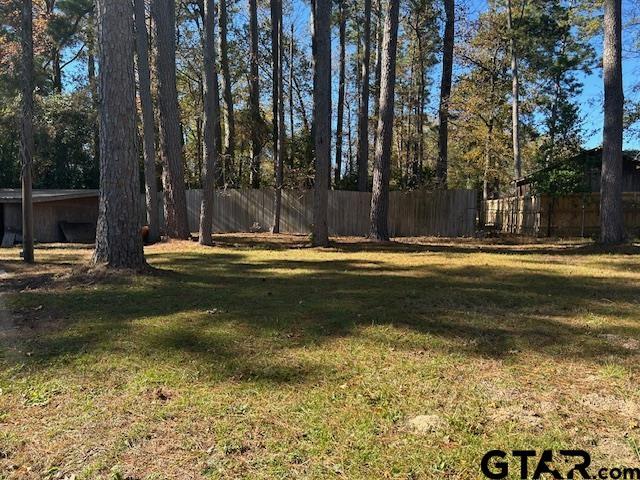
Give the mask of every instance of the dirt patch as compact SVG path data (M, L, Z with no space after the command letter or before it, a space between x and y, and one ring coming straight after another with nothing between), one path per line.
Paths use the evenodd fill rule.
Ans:
M634 418L640 413L637 405L633 401L618 398L612 395L605 395L598 393L590 393L580 398L580 403L591 410L598 412L615 412L616 414Z
M536 404L521 403L516 405L510 405L498 408L493 411L490 416L492 420L498 423L504 423L509 422L517 424L527 429L538 428L542 428L544 417L556 410L555 405L550 402L543 401Z
M410 419L407 423L409 428L415 432L422 434L437 433L446 429L449 425L447 420L438 415L433 414L431 415L420 415Z
M640 341L636 339L631 337L627 337L614 334L600 334L599 337L605 340L609 343L615 346L623 348L629 350L640 350Z

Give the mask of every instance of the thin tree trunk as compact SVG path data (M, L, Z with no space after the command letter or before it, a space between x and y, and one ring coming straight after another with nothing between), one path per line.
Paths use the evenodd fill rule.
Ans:
M304 128L306 131L310 131L311 129L305 105L303 100L300 86L298 82L297 77L294 77L294 84L301 114Z
M199 232L199 244L209 246L213 244L212 235L213 210L215 193L216 173L216 164L218 160L218 144L215 136L219 133L215 127L218 122L218 107L215 93L218 88L216 71L215 50L215 9L214 0L204 0L203 39L204 77L204 91L203 95L204 115L204 158L202 175L203 181L203 189L201 205Z
M293 90L294 66L294 25L292 21L291 26L290 36L289 77L288 94L289 108L290 130L289 155L289 160L290 168L294 168L294 150L293 146L294 136L294 113Z
M353 147L352 122L351 111L351 107L350 102L347 102L347 133L348 151L349 175L350 177L357 173L355 170L354 162Z
M219 32L220 48L220 66L222 75L221 79L222 95L224 106L223 112L225 129L224 144L224 161L221 166L226 172L230 171L234 162L235 154L235 123L231 79L228 56L228 21L226 0L218 0L219 14L219 22L220 28Z
M512 0L507 0L507 15L508 29L510 36L511 64L512 78L512 132L513 150L514 172L514 180L518 179L522 176L521 165L520 142L519 96L519 86L518 59L513 21L512 8Z
M100 196L95 249L91 264L117 268L143 269L146 265L139 222L141 205L136 132L136 117L134 59L135 43L133 33L133 4L128 0L97 0L99 26L101 119L100 124Z
M148 241L153 243L160 239L158 197L156 177L155 125L151 89L151 81L149 63L149 56L148 33L146 27L146 20L144 0L134 0L135 16L139 93L142 116L143 132L144 172L146 203L146 216L149 229Z
M22 169L21 175L22 189L22 228L23 260L27 263L34 263L34 248L32 182L32 166L34 147L33 117L34 75L33 42L33 11L32 0L23 0L22 5L21 37L22 55L22 92L21 145Z
M272 42L272 61L273 93L272 97L273 103L273 140L275 183L274 208L274 216L272 228L272 233L279 233L280 229L281 200L282 196L283 178L284 134L283 88L282 87L282 4L281 0L271 0Z
M91 94L92 103L96 112L99 110L99 102L97 90L95 56L97 53L97 49L95 35L95 17L94 13L91 13L88 18L87 35L87 50L88 54L87 59L87 72L88 82ZM93 140L94 162L99 165L99 153L100 149L99 134L99 127L97 117L93 127Z
M396 68L399 4L399 0L390 0L384 26L384 34L382 52L382 67L380 99L380 116L378 122L378 131L374 162L373 191L371 205L369 238L380 241L389 240L388 219L390 170L391 162L391 146L393 133Z
M175 4L173 0L152 0L152 12L157 32L156 38L157 42L156 62L158 85L158 94L160 129L160 153L163 169L165 228L167 235L172 238L185 239L189 238L190 234L188 223L181 140L176 82L176 70L175 55L176 41Z
M368 131L369 113L369 91L371 30L371 0L364 0L364 21L363 44L363 55L361 69L361 97L359 106L358 123L358 148L357 153L358 175L358 191L366 191L369 189L369 178L368 174L369 166L368 158L369 154L369 135Z
M344 113L345 91L345 74L346 40L346 16L344 10L344 0L339 0L339 41L340 45L339 62L339 83L336 128L336 154L334 178L334 185L338 186L341 178L343 147L343 131Z
M313 39L312 43L313 55L314 82L313 97L314 104L313 125L315 153L315 172L313 204L313 221L312 242L313 246L325 246L329 244L327 215L328 199L328 186L331 157L330 151L331 145L331 43L330 29L331 0L313 0Z
M222 124L220 112L221 112L221 102L217 68L212 71L213 78L213 82L215 86L212 93L216 113L215 118L215 122L213 123L215 147L217 152L217 159L214 165L214 177L216 186L222 188L225 183L225 173L220 158L223 153L223 145Z
M448 132L449 110L449 101L451 92L454 48L455 20L455 0L444 0L446 18L443 45L442 75L441 80L439 114L439 132L438 141L439 153L436 170L436 183L441 188L447 189L448 151Z
M621 0L605 0L604 27L603 69L604 83L604 119L600 209L601 213L601 242L607 244L621 243L625 237L622 203L623 125L624 99L622 73L622 9Z
M250 62L249 89L251 120L252 124L251 143L250 183L253 188L259 188L261 179L260 176L260 156L262 147L259 134L262 126L262 120L260 110L259 75L258 70L258 44L259 40L257 12L257 0L249 0L250 22Z

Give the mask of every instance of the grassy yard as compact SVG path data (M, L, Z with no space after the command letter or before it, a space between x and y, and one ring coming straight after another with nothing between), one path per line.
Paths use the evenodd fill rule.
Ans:
M595 466L640 466L640 248L632 246L607 254L588 244L569 243L514 245L476 241L450 242L420 239L379 246L344 238L329 249L305 249L302 237L220 236L218 247L206 249L184 241L148 247L148 262L159 270L153 275L125 278L89 275L77 269L90 256L90 249L58 245L37 249L40 266L28 268L19 263L18 249L0 250L1 287L6 311L0 323L0 478L151 479L226 478L328 478L481 479L479 460L488 449L578 447L590 451Z

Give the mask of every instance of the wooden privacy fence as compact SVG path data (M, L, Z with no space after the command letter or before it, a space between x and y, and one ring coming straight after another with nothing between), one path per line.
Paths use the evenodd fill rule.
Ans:
M391 236L418 236L422 235L455 237L475 235L477 219L477 194L475 190L428 191L390 192L389 225ZM272 227L273 219L274 189L241 189L237 190L218 190L215 195L213 221L214 232L235 232L267 231ZM363 192L330 190L328 198L328 221L330 234L362 236L368 234L371 193ZM310 234L313 220L313 191L286 191L282 193L281 231L285 233ZM201 190L188 190L187 195L188 219L191 231L198 231L201 196Z
M600 231L600 197L598 193L586 193L555 197L545 195L503 198L482 202L481 220L485 227L492 227L501 232L539 236L591 236L598 235ZM633 236L637 235L640 229L640 193L631 192L623 194L623 208L625 227L629 235Z

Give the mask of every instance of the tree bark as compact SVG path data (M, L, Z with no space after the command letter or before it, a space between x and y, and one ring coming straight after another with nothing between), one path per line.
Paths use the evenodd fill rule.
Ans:
M152 15L155 22L157 33L157 43L156 62L158 85L158 95L160 127L160 155L163 168L163 173L165 228L167 235L172 238L183 239L189 238L190 234L188 223L185 187L184 182L184 171L176 81L176 73L175 50L176 45L175 2L171 0L152 0Z
M260 156L262 147L259 134L262 126L262 120L260 110L259 76L258 67L258 44L259 40L257 10L257 0L249 0L250 20L250 65L249 84L250 112L252 124L251 145L250 182L252 188L259 188L261 179L260 176Z
M220 65L222 76L221 84L223 94L222 96L224 105L223 114L223 118L225 127L224 144L224 161L221 167L227 172L231 171L235 156L235 126L234 111L230 70L228 56L228 20L226 0L219 0L218 4L219 10L219 32L220 54Z
M328 195L328 187L331 158L330 150L331 142L331 49L330 27L331 0L313 0L313 38L312 42L314 78L313 101L314 105L313 114L313 126L315 154L315 171L313 205L313 219L312 242L313 246L325 246L329 244L327 215Z
M294 72L294 25L292 21L290 28L289 75L288 94L289 110L290 130L289 153L289 162L290 168L294 168L294 149L293 145L294 139L294 103L293 94Z
M625 237L622 204L623 124L624 99L622 73L622 9L621 0L606 0L604 14L604 36L603 59L604 94L604 118L600 208L601 214L601 242L605 244L621 243Z
M512 0L507 0L507 15L508 29L510 36L511 66L512 76L512 134L513 150L514 172L514 181L522 177L521 165L520 142L519 87L518 58L514 28L513 24L512 5Z
M22 186L22 228L23 260L27 263L34 263L34 248L32 182L32 166L34 147L33 118L34 74L33 41L33 9L32 0L23 0L22 4L21 27L22 69L22 103L21 136L20 148L22 160L21 182Z
M135 85L134 66L133 6L129 0L97 0L100 53L99 71L101 108L100 115L100 193L95 252L91 264L116 268L143 269L146 264L144 257L142 237L140 233L140 188L136 131Z
M216 72L215 31L215 9L214 0L204 0L203 41L204 75L204 91L203 95L204 113L204 158L202 175L203 181L203 192L201 206L199 230L199 244L209 246L213 244L212 237L213 208L214 204L216 177L216 164L218 160L218 145L216 141L217 130L215 127L218 121L219 114L216 102L216 92L218 88Z
M271 229L272 233L279 233L280 229L281 200L282 196L283 180L284 135L284 121L282 75L282 4L281 0L271 0L272 42L272 69L273 90L272 94L273 110L273 144L275 181L274 214L273 224Z
M99 110L99 102L97 88L95 57L97 53L97 49L95 35L95 14L91 13L88 18L87 33L86 32L87 44L87 76L93 105L96 112ZM99 153L100 149L99 134L99 128L98 119L96 118L93 127L93 144L94 162L99 165Z
M382 49L380 104L380 112L374 162L373 188L370 219L370 238L379 241L389 241L388 219L390 171L391 161L391 145L393 132L397 45L399 4L399 0L389 0L388 9L384 25L384 33Z
M455 0L445 0L444 4L446 18L443 43L442 75L441 80L439 114L439 132L438 141L439 153L436 170L436 183L441 188L447 189L448 151L448 131L449 109L449 101L451 92L454 48L455 20Z
M336 127L336 154L334 178L334 184L336 187L339 183L341 178L343 149L342 151L343 139L344 107L345 95L345 86L346 38L346 16L344 10L344 0L339 0L339 42L340 46L339 61L339 80Z
M156 174L155 128L153 106L151 91L151 82L149 62L149 49L144 0L134 0L135 16L139 94L142 116L143 134L144 170L146 206L146 216L149 229L148 241L153 243L160 239L158 198Z
M383 29L383 22L382 1L378 0L376 2L377 17L376 30L376 53L374 71L375 78L374 83L374 97L373 116L376 122L379 115L379 100L380 92L381 70L381 58ZM374 149L377 142L377 129L374 129L373 135Z
M370 55L371 33L371 0L364 0L364 21L363 44L363 53L361 69L361 97L359 106L358 125L358 148L357 153L358 175L358 191L367 191L369 188L369 179L368 175L369 165L368 159L369 153L369 135L368 131L369 113L369 99Z

